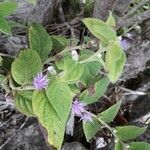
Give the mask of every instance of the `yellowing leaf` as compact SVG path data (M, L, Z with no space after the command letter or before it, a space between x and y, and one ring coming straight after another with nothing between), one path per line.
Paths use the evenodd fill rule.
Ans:
M55 110L49 100L44 91L35 91L33 95L33 97L32 101L34 113L36 114L41 124L46 128L48 135L48 142L55 147L55 148L60 149L63 141L65 129L65 121L60 118L57 114Z

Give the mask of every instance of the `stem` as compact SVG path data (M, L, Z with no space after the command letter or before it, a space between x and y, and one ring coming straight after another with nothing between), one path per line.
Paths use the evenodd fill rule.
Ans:
M99 118L95 115L92 116L96 119L105 127L112 133L115 138L118 138L113 129L114 128L112 128L100 118Z
M8 80L9 78L9 84L12 90L20 91L29 90L34 90L35 88L34 87L29 85L25 85L20 87L15 87L13 83L12 79L9 75Z
M126 145L116 134L115 130L111 127L99 117L99 118L95 115L93 115L94 118L98 120L101 124L109 130L115 138L116 139L119 141L120 141L124 148L124 150L126 150L127 143Z
M64 54L73 50L79 49L80 50L84 49L85 47L86 49L86 45L84 43L83 45L72 47L66 47L64 50L57 54L52 57L51 57L44 62L44 64L46 64L50 62L55 60L57 57L57 56L61 55L60 56Z

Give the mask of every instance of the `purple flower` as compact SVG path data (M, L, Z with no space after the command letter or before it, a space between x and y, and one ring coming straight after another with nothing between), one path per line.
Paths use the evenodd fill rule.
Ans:
M37 77L36 75L33 81L33 85L37 90L41 90L47 87L48 83L47 75L43 75L43 73L41 72L37 74Z
M85 111L85 108L84 108L86 105L84 103L80 102L77 100L75 100L72 105L72 112L73 112L75 116L81 117L83 112Z
M122 38L120 42L121 42L121 45L124 50L127 50L130 46L130 44L129 39L125 38Z
M88 121L92 122L92 114L90 112L86 111L82 114L81 119L81 120Z
M86 107L85 109L86 104L83 103L78 101L79 100L75 100L72 105L72 113L76 116L80 117L82 121L83 120L88 121L92 121L92 114L90 112L86 111Z

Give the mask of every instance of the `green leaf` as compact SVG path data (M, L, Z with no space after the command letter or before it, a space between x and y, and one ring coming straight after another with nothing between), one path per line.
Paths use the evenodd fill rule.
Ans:
M62 51L67 45L68 43L68 39L67 39L63 36L51 36L53 45L53 51L58 52Z
M97 82L96 81L95 88L94 92L95 90L94 94L89 93L89 91L87 90L83 91L83 92L80 97L80 100L85 103L88 104L94 103L95 102L100 98L102 97L106 90L109 84L109 79L108 78L104 78L102 79Z
M85 136L87 141L89 142L89 140L93 138L97 132L101 129L101 125L99 121L94 118L93 117L93 121L91 122L87 121L83 121L83 127Z
M99 62L94 61L92 62L88 62L88 63L84 65L84 70L82 76L81 75L80 79L83 84L89 86L87 85L92 85L94 82L96 76L100 70L102 66Z
M34 114L32 106L32 97L33 91L22 91L24 92L20 92L16 93L14 100L15 98L15 105L18 110L24 114L30 116L34 116Z
M150 150L150 144L145 142L133 142L128 145L130 146L129 150Z
M89 30L94 36L98 38L103 42L107 44L108 42L117 38L116 32L114 31L112 27L108 26L106 23L101 20L94 18L87 18L83 20L83 22Z
M0 14L0 32L1 32L7 35L11 35L11 27L8 21Z
M71 60L73 59L67 56L68 57L64 58L63 66L64 65L62 68L62 70L64 66L64 72L63 76L60 77L60 80L63 82L65 82L69 84L77 82L81 76L83 72L83 68L84 68L82 64L80 64L77 62L73 60ZM60 67L60 64L59 65Z
M48 133L48 142L52 145L57 149L60 149L63 141L65 129L66 122L69 114L70 105L71 103L71 99L69 93L66 93L65 89L61 89L64 87L60 87L60 85L57 89L55 85L54 85L50 87L49 88L47 92L50 90L53 90L48 93L48 96L53 96L48 98L45 92L43 91L35 91L33 95L33 108L34 112L38 117L40 122L46 129ZM60 111L61 110L61 114L57 115ZM53 106L53 104L56 99L56 102ZM59 92L55 90L60 90ZM59 94L63 94L64 95L59 95ZM59 106L59 108L56 106L60 105ZM58 105L58 101L60 102ZM66 106L64 105L62 104L66 104ZM51 88L54 87L54 89ZM56 104L57 102L57 105Z
M147 128L146 127L140 128L142 127L132 126L125 126L121 127L116 127L116 133L119 138L123 141L125 141L129 140L134 139L145 132Z
M109 77L111 82L114 83L117 81L121 74L123 70L124 65L126 60L126 56L124 51L122 49L120 45L117 41L115 43L115 41L108 47L108 51L106 52L105 61L106 72L108 72L108 77Z
M106 110L99 114L99 116L104 122L109 123L113 121L117 114L119 110L121 105L121 101L118 102Z
M55 82L51 83L49 87L47 88L46 93L49 100L52 105L58 114L61 118L61 119L66 120L67 120L70 110L72 102L72 96L73 96L71 91L68 86L63 83L59 81L53 81Z
M88 49L85 49L81 50L80 54L79 61L82 61L88 58L92 55L95 54L93 50Z
M109 13L109 16L106 22L107 25L114 27L116 26L116 22L114 17L113 16L111 10Z
M30 49L26 49L28 50L24 50L19 53L19 55L12 64L11 70L13 78L18 84L22 84L29 83L33 80L33 78L36 74L42 70L42 63L40 58L36 52Z
M80 92L79 86L78 88L76 84L70 84L68 85L70 89L72 92L72 93L79 94Z
M17 7L17 3L13 2L0 2L0 12L1 16L5 17L11 15L14 11L14 9L15 11Z
M46 31L42 25L35 23L29 28L29 40L31 49L35 50L39 55L41 57L42 61L45 61L48 57L48 56L52 49L52 43L51 38Z

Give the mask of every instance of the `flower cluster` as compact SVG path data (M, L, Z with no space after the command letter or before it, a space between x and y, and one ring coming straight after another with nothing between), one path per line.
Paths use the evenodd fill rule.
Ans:
M48 83L48 80L47 75L43 75L43 73L41 72L37 74L37 77L36 75L33 81L33 85L37 90L41 90L47 87Z
M72 105L72 113L76 116L80 117L82 119L80 120L91 121L92 123L92 114L86 110L85 106L86 106L84 103L80 102L77 100L75 100Z

